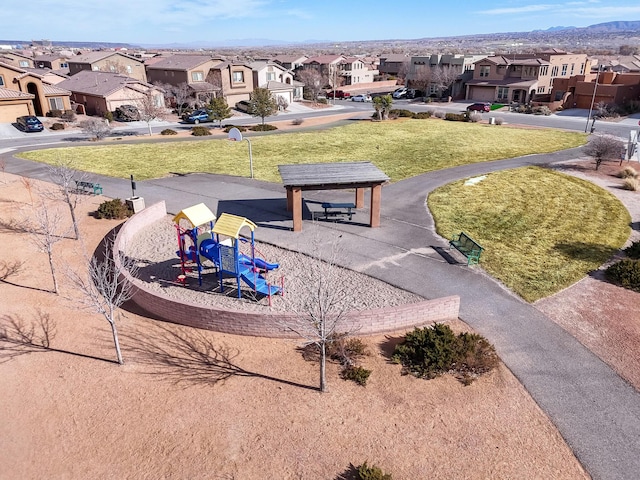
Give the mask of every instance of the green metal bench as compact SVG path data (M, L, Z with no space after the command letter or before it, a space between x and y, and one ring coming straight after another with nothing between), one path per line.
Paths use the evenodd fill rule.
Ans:
M454 236L449 242L450 247L448 248L454 247L467 258L467 265L475 264L479 263L480 256L483 250L483 247L462 231L460 234Z
M100 184L91 182L81 181L76 180L76 189L84 193L92 193L95 195L104 193Z

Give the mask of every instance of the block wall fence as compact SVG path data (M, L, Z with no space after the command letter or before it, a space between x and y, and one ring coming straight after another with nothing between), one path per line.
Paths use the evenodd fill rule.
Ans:
M152 316L161 320L192 327L239 335L281 338L298 338L298 335L282 326L288 316L294 319L294 315L280 312L257 312L237 311L202 305L169 297L148 288L144 282L131 276L120 264L119 255L115 255L116 265L121 275L135 287L132 301ZM458 318L460 300L458 296L450 296L432 300L427 300L402 306L351 312L342 323L345 331L357 331L359 335L370 335L403 330ZM167 215L165 202L160 202L146 208L133 216L121 227L114 244L114 252L126 251L126 244L135 236L138 231L158 221Z

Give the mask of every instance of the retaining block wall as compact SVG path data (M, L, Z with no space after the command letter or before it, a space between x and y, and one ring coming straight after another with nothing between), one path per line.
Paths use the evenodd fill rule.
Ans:
M279 312L253 312L226 310L215 307L204 306L186 301L182 302L146 288L144 282L130 276L127 272L120 269L122 275L135 286L135 292L132 301L152 315L160 319L193 327L240 335L283 338L298 338L297 334L287 329L283 324L296 322L296 315ZM352 312L341 322L341 330L355 332L359 335L369 335L409 329L415 327L458 318L460 300L457 295L394 307ZM114 252L125 250L126 243L132 239L139 230L165 217L167 213L165 202L159 202L134 215L121 228L114 245Z

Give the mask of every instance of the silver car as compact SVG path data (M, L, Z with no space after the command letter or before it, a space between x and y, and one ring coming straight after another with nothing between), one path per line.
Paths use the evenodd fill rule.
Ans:
M355 102L372 102L372 98L370 95L366 94L359 94L354 96L353 97L352 95L351 100Z

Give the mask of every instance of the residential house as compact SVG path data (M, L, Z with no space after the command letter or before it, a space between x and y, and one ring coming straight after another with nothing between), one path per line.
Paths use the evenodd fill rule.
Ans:
M30 57L20 53L12 51L2 51L0 54L0 62L7 64L16 66L22 68L35 68L34 60Z
M553 84L553 89L548 99L539 100L547 100L549 108L554 110L560 107L589 109L593 105L599 104L623 106L633 101L640 102L640 73L618 73L611 71L605 71L594 74L573 76L568 78L556 78Z
M574 75L582 75L589 71L590 67L586 54L573 54L553 49L549 51L532 54L517 54L506 56L490 56L476 62L472 79L467 82L465 98L470 100L485 101L528 103L534 100L537 95L548 95L556 78L568 78Z
M223 96L231 107L241 100L248 100L253 88L253 73L251 67L245 63L227 62L220 58L202 55L176 54L154 62L147 66L148 79L152 83L165 83L177 86L185 82L192 91L194 96L204 102L208 96Z
M277 63L269 61L258 61L250 63L253 73L253 88L268 88L275 95L283 98L290 105L293 101L302 100L304 83L294 80L292 72L281 65Z
M54 54L44 54L35 56L33 60L36 68L44 68L52 70L58 70L69 69L69 59L73 57L56 53Z
M482 55L442 54L428 54L426 55L414 56L410 58L405 82L408 87L424 91L424 96L450 96L454 98L464 98L464 83L473 77L474 62L486 57ZM443 90L442 82L449 83Z
M96 51L74 56L69 59L68 63L70 75L74 75L82 71L99 71L117 73L133 78L137 79L143 82L147 82L147 76L143 61L121 52L107 51Z
M18 116L27 115L44 116L52 110L71 110L70 98L71 92L61 87L55 86L45 82L42 75L8 64L0 63L0 122L13 122Z
M621 56L622 55L600 57L591 60L591 72L596 73L600 70L604 70L619 73L640 73L640 55L636 54L635 55Z
M303 62L303 69L314 69L327 78L330 84L337 87L367 83L372 83L378 72L377 70L369 70L363 60L359 58L353 57L348 58L342 55L323 55L310 58Z
M164 107L164 96L162 90L146 82L117 73L98 71L82 70L56 86L70 90L72 100L77 104L83 106L86 114L91 115L103 116L108 112L112 112L121 105L141 105L147 95L151 93L155 105Z
M403 77L407 74L409 69L410 59L406 54L386 54L381 56L380 56L378 69L380 74L383 75L398 77L399 76Z
M279 55L271 59L275 62L281 65L286 69L294 72L298 69L303 67L303 63L309 58L303 55Z

